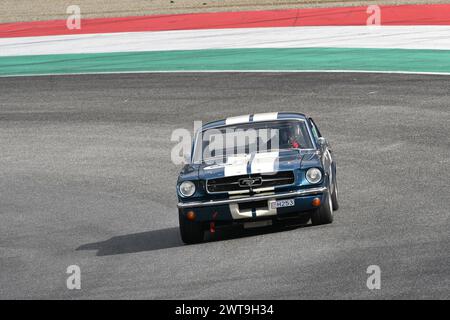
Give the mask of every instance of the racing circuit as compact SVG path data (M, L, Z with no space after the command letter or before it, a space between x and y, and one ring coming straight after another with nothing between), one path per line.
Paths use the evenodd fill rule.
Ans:
M328 298L337 299L450 298L449 182L450 154L449 126L450 77L443 75L353 73L168 73L23 77L0 78L0 244L0 298L21 298L66 299L79 298L257 299ZM185 246L179 238L175 188L179 168L170 162L171 132L178 128L193 129L194 120L210 121L236 115L272 111L303 112L313 117L333 147L338 166L340 205L333 224L319 227L301 226L241 232L233 229L222 230L202 244ZM67 290L66 285L66 268L73 263L81 267L81 290ZM369 290L366 286L368 265L379 265L382 271L381 290Z

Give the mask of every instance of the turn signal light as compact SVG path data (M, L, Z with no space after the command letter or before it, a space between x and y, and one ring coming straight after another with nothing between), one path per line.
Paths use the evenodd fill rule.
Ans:
M195 220L196 216L194 212L195 211L190 210L192 211L187 212L186 216L188 220L193 221Z
M314 198L312 201L312 206L317 207L319 207L321 203L321 202L320 198Z

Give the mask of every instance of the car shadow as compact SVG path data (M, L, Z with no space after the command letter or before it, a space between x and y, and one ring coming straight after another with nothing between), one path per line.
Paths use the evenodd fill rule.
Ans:
M104 241L90 243L79 246L76 251L86 250L97 250L96 255L103 256L133 253L166 249L184 246L180 236L178 227L161 229L125 235L116 236ZM222 241L254 236L291 230L301 227L307 227L311 224L301 224L297 225L288 225L267 227L251 229L244 229L240 227L233 227L217 228L216 233L205 232L204 240L208 242Z
M118 255L117 254L135 253L145 251L151 251L172 248L182 246L184 245L179 234L179 228L173 227L174 228L169 228L125 235L115 236L107 240L82 245L76 249L77 251L84 250L97 250L96 256Z

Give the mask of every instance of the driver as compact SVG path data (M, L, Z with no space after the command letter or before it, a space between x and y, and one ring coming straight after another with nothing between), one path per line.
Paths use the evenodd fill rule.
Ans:
M298 125L294 127L288 127L281 131L281 139L282 145L286 146L290 148L299 148L301 147L299 142L298 141L298 134L296 131L300 130L299 129Z

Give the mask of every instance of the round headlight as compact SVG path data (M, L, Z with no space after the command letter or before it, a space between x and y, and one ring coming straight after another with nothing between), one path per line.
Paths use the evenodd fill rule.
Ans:
M312 169L308 169L306 173L306 179L312 184L314 184L320 182L322 178L322 174L320 170L317 168L310 168Z
M189 181L183 181L179 186L179 190L180 194L184 197L188 197L192 196L195 192L195 185L193 182Z

